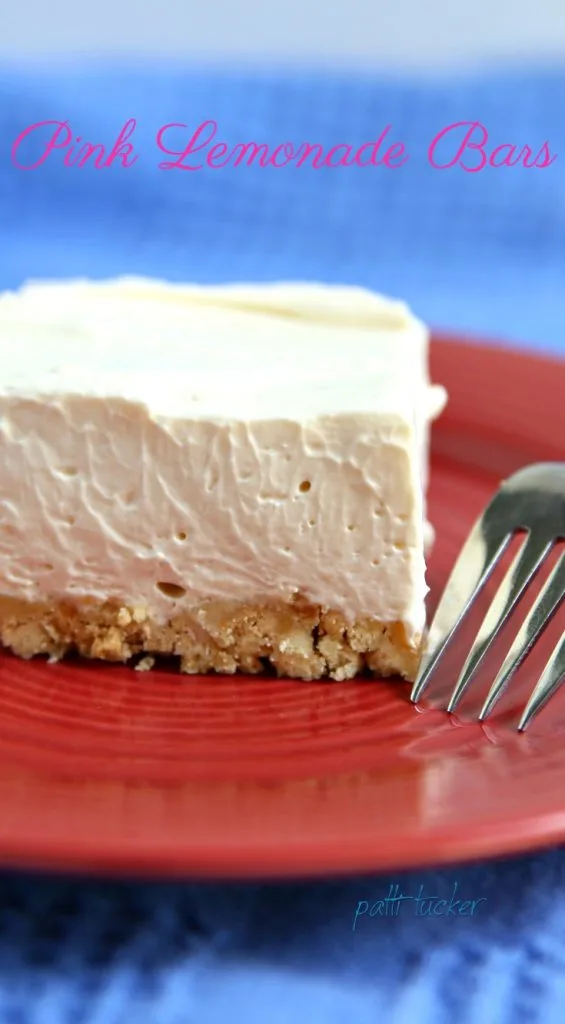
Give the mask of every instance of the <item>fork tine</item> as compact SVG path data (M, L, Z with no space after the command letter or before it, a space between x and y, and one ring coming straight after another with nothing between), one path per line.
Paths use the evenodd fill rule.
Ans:
M454 712L475 675L483 659L535 574L553 543L545 538L541 540L529 533L526 540L515 557L501 584L488 610L454 688L447 706L448 712Z
M520 720L518 727L518 731L524 731L554 693L560 686L565 674L565 633L556 646L543 672L532 693Z
M565 555L562 554L521 627L491 687L479 715L479 721L486 719L504 692L511 677L517 670L530 650L552 618L565 595Z
M510 532L491 538L485 537L483 529L483 517L480 517L468 537L453 569L429 629L427 643L410 696L412 702L418 701L427 685L433 671L443 654L448 644L471 604L488 579L511 539Z

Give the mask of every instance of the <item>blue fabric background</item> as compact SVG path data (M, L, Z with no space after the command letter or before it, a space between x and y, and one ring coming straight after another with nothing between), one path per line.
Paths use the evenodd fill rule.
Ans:
M126 272L200 281L296 277L361 283L407 298L421 316L438 326L485 333L510 342L565 352L565 73L505 74L429 83L303 74L191 73L168 69L70 69L0 73L0 287L12 287L29 276L108 275ZM3 874L0 878L0 1024L191 1024L307 1022L313 1024L392 1022L526 1024L562 1022L565 1005L565 854L556 850L543 855L471 867L313 884L221 885L79 881ZM158 171L154 136L160 125L175 121L195 126L208 117L219 122L218 139L363 144L389 123L413 156L403 169L272 170L236 168L190 174ZM41 169L26 173L11 166L10 147L24 127L45 119L68 120L77 136L111 146L123 122L138 119L135 140L140 159L131 169L65 169L55 153ZM458 120L481 120L494 143L513 142L538 148L547 139L558 159L549 169L505 169L474 174L431 169L425 155L430 141L441 128ZM472 918L415 918L409 903L396 918L363 917L352 931L356 903L385 897L392 881L412 895L423 885L426 893L449 898L456 880L466 899L486 898Z

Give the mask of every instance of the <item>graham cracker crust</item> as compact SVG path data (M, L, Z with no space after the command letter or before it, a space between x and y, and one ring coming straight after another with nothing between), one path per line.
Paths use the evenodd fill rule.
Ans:
M136 668L142 671L150 670L160 656L178 656L180 672L189 674L222 673L260 673L271 667L280 676L304 680L330 679L343 680L350 679L367 670L377 676L399 675L410 681L414 680L419 660L419 648L408 644L403 623L383 623L367 618L350 624L337 612L325 611L298 598L293 603L261 604L206 603L187 613L174 615L164 624L153 621L146 608L96 602L35 604L0 597L0 643L24 659L46 654L56 661L71 651L88 658L124 663L141 656Z

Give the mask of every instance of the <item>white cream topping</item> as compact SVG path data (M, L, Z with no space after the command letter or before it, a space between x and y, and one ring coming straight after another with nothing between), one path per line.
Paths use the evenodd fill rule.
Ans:
M360 289L300 284L187 286L124 278L106 282L43 282L0 296L0 588L5 595L36 601L63 596L105 598L146 606L160 620L209 599L241 601L291 597L296 591L351 618L367 616L406 623L410 635L418 635L424 625L424 502L429 422L443 407L444 390L428 385L426 328L402 305Z

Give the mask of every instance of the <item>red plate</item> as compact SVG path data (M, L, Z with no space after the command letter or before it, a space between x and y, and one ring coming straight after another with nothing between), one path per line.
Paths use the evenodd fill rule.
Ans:
M134 873L193 874L204 876L288 876L405 867L523 850L565 839L565 694L557 696L524 737L515 733L520 684L487 727L431 709L417 711L408 701L409 686L397 683L305 683L247 678L180 678L163 672L144 675L103 665L25 663L0 654L0 859L4 864L62 867ZM502 477L528 462L564 458L562 399L565 392L565 363L438 338L432 350L433 378L447 386L452 400L435 430L430 509L438 538L428 573L435 600L469 527Z

